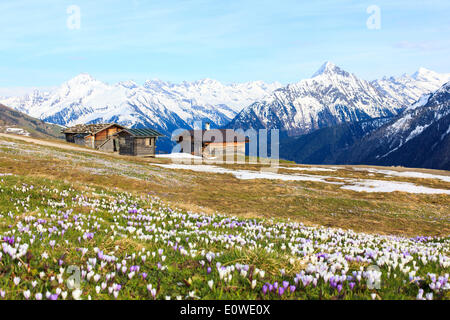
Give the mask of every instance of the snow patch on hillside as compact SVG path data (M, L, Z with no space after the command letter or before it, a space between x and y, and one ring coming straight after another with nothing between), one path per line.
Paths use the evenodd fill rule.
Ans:
M237 178L242 180L263 179L289 181L308 181L339 185L343 189L352 190L360 192L393 192L397 191L402 192L424 194L450 194L450 190L438 189L421 186L411 183L405 182L378 180L360 180L348 178L332 177L336 179L342 180L342 182L328 181L332 176L327 176L296 174L281 174L276 172L266 171L234 170L216 166L208 165L166 164L151 164L168 169L183 170L188 170L196 172L200 172L222 174L230 174Z

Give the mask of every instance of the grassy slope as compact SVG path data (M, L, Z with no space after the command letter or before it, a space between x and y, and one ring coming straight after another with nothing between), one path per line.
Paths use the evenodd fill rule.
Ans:
M153 193L182 205L181 198L207 207L206 211L222 206L244 215L262 215L303 220L316 215L319 221L324 222L322 211L341 209L346 218L354 216L366 231L374 231L381 226L372 221L372 226L365 224L364 216L379 219L386 230L390 230L385 219L391 219L396 209L410 202L410 211L405 211L403 219L412 225L413 233L425 231L427 227L448 228L448 222L432 225L427 217L418 217L414 207L419 205L432 216L440 215L439 210L448 209L448 201L438 196L425 197L396 194L394 198L360 198L361 194L346 193L324 188L323 184L258 181L243 182L226 175L198 174L154 168L142 160L65 151L0 138L0 172L10 172L16 175L0 177L0 235L15 236L14 242L29 243L34 236L34 241L18 259L12 259L5 251L0 262L0 296L3 289L6 299L23 299L29 291L31 298L47 292L72 299L75 290L69 288L67 272L60 272L71 265L83 269L80 298L117 299L152 299L152 288L157 299L173 298L198 299L372 299L372 295L377 299L414 299L420 287L428 294L431 281L427 273L442 275L449 272L448 267L442 267L439 261L428 261L426 266L414 252L411 260L403 260L405 251L427 250L430 255L448 254L448 239L430 240L430 244L403 239L397 249L388 241L400 241L395 238L375 238L329 229L316 229L266 220L235 219L227 216L188 214L154 198ZM320 278L316 285L303 285L300 279L294 290L287 289L281 296L277 290L264 294L262 287L267 283L282 285L283 280L294 286L294 278L317 255L325 251L332 255L336 252L363 257L380 246L398 253L400 267L393 270L383 265L380 290L369 288L363 274L361 280L341 281L337 286ZM324 260L327 265L338 264L345 268L347 275L352 275L373 264L373 260L344 262L340 260ZM220 275L216 262L233 269L224 277ZM411 281L408 270L417 267L416 275L424 280ZM449 299L448 292L436 291L433 299ZM344 219L338 214L329 220L339 225ZM101 260L99 250L114 261ZM208 252L217 254L208 262ZM140 269L131 276L131 266ZM369 207L384 209L379 211L367 211ZM248 268L246 272L238 271L237 267ZM20 278L20 283L14 284L14 278ZM304 244L309 251L302 254ZM305 244L302 239L315 240ZM301 249L293 254L292 248Z
M274 180L239 180L230 175L204 173L180 170L168 170L148 165L148 161L163 163L169 161L161 159L146 160L108 155L94 155L81 152L58 151L54 148L35 146L31 149L29 144L21 143L26 153L3 149L4 155L0 154L0 166L7 172L31 176L51 178L69 182L75 182L144 194L150 192L186 210L227 213L242 217L288 218L310 225L319 225L349 229L357 231L407 235L450 235L450 215L448 195L428 195L401 193L362 193L341 189L336 185L313 182L285 182ZM388 178L400 181L412 182L435 188L450 188L449 184L439 180L400 178ZM367 173L346 168L333 174L337 177L368 178ZM244 169L259 169L259 165L233 166ZM388 179L380 174L369 178ZM36 153L29 154L32 149L36 149ZM9 156L13 151L14 157Z
M0 104L0 127L18 127L24 129L30 133L32 137L43 138L57 138L61 139L65 137L61 132L62 127L57 125L51 124L46 123L41 120L31 117L20 112Z

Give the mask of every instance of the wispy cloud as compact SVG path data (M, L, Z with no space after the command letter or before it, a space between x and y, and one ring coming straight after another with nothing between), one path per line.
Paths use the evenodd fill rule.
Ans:
M223 0L133 0L60 0L1 0L0 5L0 71L4 70L0 84L6 83L11 86L34 85L55 85L81 72L87 72L100 76L102 81L111 81L114 74L167 77L175 81L208 77L228 82L258 80L289 82L311 74L325 60L331 60L358 74L368 75L372 78L382 74L399 73L407 62L410 69L433 62L443 73L450 70L448 34L450 23L448 18L449 2L442 0L426 2L417 0L375 1L381 10L382 28L376 31L366 29L367 8L372 2L349 0L300 1L296 0ZM67 29L67 7L74 4L81 8L81 28L76 30ZM378 66L386 66L384 71Z
M405 41L401 41L394 44L394 48L413 50L425 51L429 51L438 50L444 48L443 44L435 41L425 41L417 42Z

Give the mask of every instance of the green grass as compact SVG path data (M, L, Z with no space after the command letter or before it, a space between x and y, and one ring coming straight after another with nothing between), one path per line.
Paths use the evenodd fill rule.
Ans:
M226 216L190 214L173 208L153 197L115 191L108 188L86 186L78 183L68 183L62 180L15 175L1 177L0 218L0 235L5 236L15 236L17 243L29 243L32 237L34 241L20 258L14 259L4 253L0 262L0 290L5 290L5 299L23 299L25 291L30 290L31 294L61 291L60 298L65 291L68 299L73 297L67 283L67 266L77 266L88 273L88 260L97 257L96 249L115 257L117 261L100 266L99 258L93 270L100 278L97 283L85 280L81 282L82 298L103 299L115 299L114 295L106 289L97 293L96 288L103 282L107 283L107 288L117 283L122 286L117 299L154 299L146 287L150 284L157 289L155 298L216 299L370 299L373 292L381 299L414 299L420 287L429 293L427 272L443 275L449 271L448 267L443 268L437 261L422 265L417 255L413 255L418 267L417 275L424 279L412 283L406 274L397 269L388 275L388 267L380 267L383 273L381 290L368 289L365 280L358 282L352 291L346 281L340 293L322 279L315 287L298 285L294 293L285 293L282 297L274 293L263 295L262 286L266 283L289 281L292 285L295 274L305 270L307 263L302 254L294 254L282 247L289 243L301 243L300 238L306 239L310 237L305 234L296 241L292 239L302 234L294 232L295 228L284 223L276 223L269 220L230 218ZM249 272L244 276L234 270L232 280L227 282L220 278L216 265L219 261L224 266L246 265L251 272L257 268L266 272L263 278ZM433 254L449 254L449 238L432 240L430 246L441 243L440 249L436 248ZM343 234L338 230L329 230L331 239L320 239L310 256L323 251L318 247L331 243L336 234ZM273 232L272 237L255 237L258 233L248 227L253 224ZM225 239L230 236L256 241L248 244L223 241L210 241L214 239ZM365 268L369 263L349 263L347 274ZM137 264L141 269L132 279L128 278L129 267ZM128 214L128 208L140 208L145 219L137 220L138 214ZM175 242L189 250L188 256L172 248ZM117 271L116 264L126 260L127 274ZM205 259L206 252L221 254L210 263ZM449 299L448 292L434 294L434 299ZM130 222L137 223L135 231L125 230ZM43 219L46 232L39 229L37 219ZM375 246L389 240L381 238L371 243ZM106 275L116 271L114 279L107 282ZM83 239L83 235L90 232L94 233L93 239ZM66 270L62 275L62 283L57 282L62 267ZM314 232L315 228L299 227L306 232ZM414 244L405 239L403 244L414 248ZM21 279L18 285L13 284L15 276ZM252 288L252 279L257 279L256 287ZM158 253L159 248L163 250L164 260ZM41 258L44 251L49 255L47 259ZM148 257L144 262L141 257L148 252ZM412 260L403 267L413 267ZM208 284L210 280L214 282L212 290ZM163 265L164 270L158 269L157 263ZM147 273L146 280L138 274ZM208 266L212 268L211 274L206 271ZM84 255L79 248L87 248ZM49 228L58 228L50 234ZM284 276L280 272L281 268L286 270ZM232 222L236 223L236 227L229 227ZM55 247L50 246L51 241L55 241ZM273 246L269 253L266 248Z
M429 273L445 277L449 272L450 232L448 195L420 195L401 193L360 193L341 189L335 185L312 182L287 182L272 180L243 181L226 174L212 174L160 168L150 163L168 163L163 159L143 159L65 150L0 138L8 144L0 144L0 243L6 247L7 237L15 237L13 248L18 249L18 244L30 244L19 257L13 258L0 246L0 300L3 290L6 299L23 299L28 289L33 299L37 293L60 293L58 298L72 298L73 289L68 287L68 267L74 266L88 273L89 267L101 278L97 281L84 279L81 283L81 299L116 299L110 288L121 284L117 299L153 299L148 284L156 289L156 299L321 299L372 299L372 293L378 299L415 299L420 288L431 294ZM340 292L320 275L316 286L296 284L295 293L285 292L281 297L275 292L264 294L262 288L268 283L288 281L292 285L297 274L303 272L314 276L318 272L309 272L307 267L323 265L330 275L341 275L340 266L348 277L379 262L382 274L380 290L367 288L366 279L341 282ZM217 261L223 266L237 268L239 263L250 270L244 275L235 270L229 282L220 277ZM343 169L329 175L367 178L364 172ZM117 259L102 266L98 258L98 250ZM434 290L433 299L449 299L448 290ZM431 187L448 188L448 183L432 180L425 182ZM261 165L225 166L237 169L259 170ZM131 266L139 266L140 270L130 280L128 276ZM118 270L116 264L126 260L126 274ZM419 241L408 238L416 235L437 237ZM320 253L330 254L322 262L315 260ZM173 248L175 243L187 250L187 255ZM210 263L207 259L208 251L217 255ZM345 260L344 256L359 257L362 261ZM417 183L425 179L399 179ZM97 258L95 266L89 266L89 259ZM140 209L141 213L127 213L132 208ZM371 249L377 253L377 257L367 256ZM264 276L253 272L257 269L264 271ZM92 239L82 238L90 233L94 234ZM348 286L351 281L357 283L353 289ZM383 252L389 252L384 264ZM106 289L96 290L105 282ZM411 281L410 271L417 271ZM21 279L18 285L13 282L16 277ZM163 250L164 260L157 252ZM115 271L115 278L107 279ZM422 256L428 257L425 265ZM212 280L212 289L207 283ZM132 224L135 229L127 229Z

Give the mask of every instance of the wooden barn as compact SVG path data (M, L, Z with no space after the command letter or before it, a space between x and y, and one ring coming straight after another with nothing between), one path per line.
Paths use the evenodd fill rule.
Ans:
M119 147L119 154L123 155L140 156L154 156L156 148L156 139L164 135L152 129L147 128L145 129L124 129L114 135L118 137Z
M109 152L114 152L118 151L118 145L117 140L114 139L114 134L124 129L124 127L114 123L108 123L104 124L82 124L71 127L63 130L67 142L75 143L81 145L104 151Z
M176 141L181 147L180 152L188 153L199 156L206 157L222 157L230 154L239 155L245 155L246 143L250 142L246 136L236 132L231 129L210 129L207 123L205 130L187 130L176 137Z

